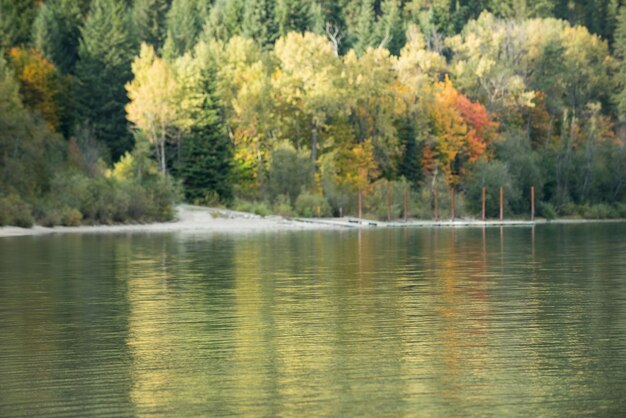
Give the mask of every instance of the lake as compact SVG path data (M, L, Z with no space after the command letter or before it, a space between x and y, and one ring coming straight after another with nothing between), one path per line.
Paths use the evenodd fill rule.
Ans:
M0 239L0 416L126 416L131 415L288 416L613 416L626 414L626 223L505 228L344 230L223 235L164 234L82 234Z

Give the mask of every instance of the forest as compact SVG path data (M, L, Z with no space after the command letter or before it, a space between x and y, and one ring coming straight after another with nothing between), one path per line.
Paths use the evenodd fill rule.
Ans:
M394 217L404 216L403 193L409 189L409 217L432 219L435 191L442 216L450 211L450 191L456 191L456 216L472 217L480 214L482 188L487 189L487 217L498 216L498 189L504 188L506 216L528 217L531 187L536 190L538 215L550 219L557 217L626 218L626 0L0 0L0 225L64 225L155 221L172 219L176 202L229 207L263 215L302 216L356 215L358 195L362 193L365 217L382 218L387 215L387 192L391 197Z

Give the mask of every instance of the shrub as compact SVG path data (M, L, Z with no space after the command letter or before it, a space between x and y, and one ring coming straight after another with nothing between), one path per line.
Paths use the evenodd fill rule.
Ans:
M275 148L272 153L271 162L269 172L269 188L271 200L275 200L279 195L287 195L293 204L301 190L311 187L313 183L313 179L314 167L308 152L298 151L289 143L283 143Z
M307 191L302 192L296 200L295 206L296 212L299 216L306 217L326 217L331 215L330 207L327 200L322 196L318 194L314 194Z
M510 174L508 166L506 163L496 160L492 161L480 160L473 167L463 184L467 200L468 208L475 216L479 215L482 210L482 191L483 185L486 189L486 217L499 217L500 198L499 193L500 187L503 187L504 199L504 207L505 213L511 213L513 208L520 207L519 201L521 197L521 193L518 186Z
M11 225L26 228L31 228L34 222L30 205L25 202L17 195L12 194L4 197L0 197L0 226L7 225Z
M273 213L280 216L284 217L289 218L293 216L293 210L291 205L289 196L285 195L279 195L276 199L272 209Z
M599 204L589 205L584 205L580 208L580 212L582 216L586 219L610 219L617 218L619 215L616 209L605 203L601 203Z
M552 203L546 202L538 202L537 207L537 215L543 217L548 220L552 220L557 218L557 213L556 209Z
M81 212L77 209L73 208L68 208L63 211L61 215L60 223L64 226L79 226L81 223L83 217Z

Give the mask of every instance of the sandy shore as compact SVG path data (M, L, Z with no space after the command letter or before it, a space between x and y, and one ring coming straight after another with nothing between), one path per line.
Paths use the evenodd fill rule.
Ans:
M273 216L263 217L253 214L222 209L217 209L188 205L179 205L177 209L176 220L172 222L141 224L100 225L71 227L58 226L53 228L37 226L30 228L8 227L0 227L0 237L19 236L32 236L49 234L72 233L104 233L147 232L162 233L171 232L194 233L240 233L270 231L328 229L336 228L331 225L302 222Z
M574 224L608 222L625 222L626 220L601 220L561 219L548 222L544 220L538 220L534 222L526 221L507 220L503 221L491 220L484 222L480 220L467 219L434 221L424 220L416 220L389 222L363 220L360 224L357 219L351 218L300 219L286 219L275 216L262 217L254 214L214 208L210 208L188 205L179 205L177 209L176 220L172 222L128 225L103 225L68 227L61 226L52 228L39 226L31 228L7 227L0 227L0 237L21 236L31 236L66 233L106 233L145 232L164 233L169 232L192 233L243 233L272 231L311 230L385 227L389 228L412 227L466 227L529 226L549 223L554 224L561 224L565 223Z

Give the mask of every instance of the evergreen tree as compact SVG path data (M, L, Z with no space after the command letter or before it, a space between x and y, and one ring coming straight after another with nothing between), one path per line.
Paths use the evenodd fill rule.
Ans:
M82 11L80 5L74 0L50 0L42 5L33 25L33 43L36 48L63 73L73 73L78 59L78 52L80 33L80 27L82 19Z
M252 0L247 2L243 17L243 27L242 29L243 35L256 40L261 46L268 46L272 44L276 38L276 34L274 11L274 4L272 0Z
M278 32L280 36L284 36L289 32L293 31L301 33L309 30L312 24L311 7L311 3L308 1L294 0L276 0L276 20L278 28Z
M618 87L615 99L617 105L619 117L622 121L626 121L626 6L622 6L619 10L617 21L617 27L615 33L615 49L614 53L619 60L619 71L615 74L616 84Z
M0 0L0 48L6 48L27 43L30 38L32 24L37 12L35 0Z
M377 23L376 28L377 42L384 45L391 53L397 56L400 52L406 41L405 28L401 13L402 13L399 0L385 0L382 4L382 14L380 19Z
M113 160L117 160L122 154L132 148L133 141L129 131L124 107L128 101L125 85L131 78L130 64L137 47L131 39L128 15L124 0L94 0L81 32L82 37L79 48L79 60L76 67L76 73L79 83L77 94L78 112L82 120L91 125L97 138L108 146Z
M216 84L214 70L205 68L202 73L202 99L194 118L195 122L182 142L181 159L176 170L176 174L183 182L186 198L190 201L202 201L208 198L214 193L219 196L221 201L228 201L232 199L232 190L230 181L232 154L232 146L228 137L218 97L215 92Z
M416 139L415 122L409 118L404 118L399 122L397 131L400 142L403 148L403 152L399 167L399 175L404 177L412 184L417 184L423 177L420 162L421 157L420 152Z
M218 0L211 10L210 15L209 23L205 30L209 35L216 39L227 41L234 36L242 34L245 28L243 28L244 14L252 12L243 0ZM250 23L255 26L253 32L264 29L259 28L258 22ZM255 1L251 6L256 8L259 4ZM249 17L254 20L253 16L261 16L253 13Z
M374 46L376 39L374 30L375 24L374 4L373 0L362 0L361 4L361 8L357 22L357 25L354 36L354 48L359 55L363 54L368 47Z
M170 4L170 0L135 0L132 11L133 17L134 33L137 39L138 43L144 42L152 45L157 49L162 48L166 35L166 19Z
M165 56L171 58L179 56L192 49L196 42L201 29L200 8L197 0L174 0L172 4L171 8L167 14L167 37L165 42L164 51Z

